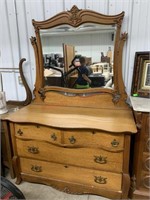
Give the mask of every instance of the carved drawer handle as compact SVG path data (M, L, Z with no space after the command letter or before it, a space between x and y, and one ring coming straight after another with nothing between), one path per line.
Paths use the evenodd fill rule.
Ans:
M107 182L106 178L107 180L107 178L100 176L95 176L95 177L94 181L99 184L106 184Z
M93 156L95 157L94 160L96 163L102 164L106 164L107 162L107 157L97 156Z
M35 172L42 172L42 166L32 165L31 170Z
M58 140L57 139L57 137L54 132L51 136L51 137L53 140L54 141Z
M39 148L38 147L30 146L32 147L28 147L28 152L29 152L33 154L38 154L39 152Z
M74 136L71 136L69 139L70 143L73 144L76 142L76 138L75 140Z
M22 136L23 133L20 128L17 132L18 135Z
M119 143L115 138L111 143L111 144L113 147L117 147L119 144Z

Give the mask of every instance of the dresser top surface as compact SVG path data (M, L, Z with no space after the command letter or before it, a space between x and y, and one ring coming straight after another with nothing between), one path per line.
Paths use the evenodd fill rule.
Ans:
M78 107L55 106L31 104L25 107L24 107L8 116L8 118L7 119L13 122L22 123L35 123L48 126L60 128L80 128L95 129L107 131L112 132L126 132L135 133L137 132L135 124L132 113L130 110L126 110L104 109L98 109Z

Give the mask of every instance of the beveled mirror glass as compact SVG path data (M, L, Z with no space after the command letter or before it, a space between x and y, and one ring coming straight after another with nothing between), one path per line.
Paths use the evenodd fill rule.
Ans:
M41 89L48 90L64 91L70 89L71 92L79 93L83 93L82 88L75 92L74 85L79 73L75 70L70 73L71 62L74 56L84 56L86 60L86 64L89 72L88 76L92 81L90 88L85 92L99 92L112 93L117 95L126 97L126 94L122 77L122 53L124 42L127 37L127 33L121 34L121 26L124 15L124 12L117 15L110 16L101 14L90 10L80 10L74 5L71 10L62 12L47 20L43 21L37 21L33 20L33 25L35 29L36 37L32 37L31 41L34 48L36 61L36 80L34 94L37 95Z
M41 41L44 61L44 73L45 85L54 86L60 86L65 87L74 88L74 83L78 76L77 70L69 76L64 78L69 79L65 86L64 82L63 84L62 76L70 70L71 62L75 56L84 56L86 59L86 64L88 71L88 76L92 81L90 88L99 87L104 87L111 88L113 76L113 63L114 45L114 41L116 26L112 25L103 25L86 23L81 25L76 28L67 25L63 25L55 27L50 29L40 30ZM65 50L65 46L67 51L68 47L69 49L69 59L68 57L69 62L65 64L65 56L68 52L64 52ZM70 54L71 49L73 54Z

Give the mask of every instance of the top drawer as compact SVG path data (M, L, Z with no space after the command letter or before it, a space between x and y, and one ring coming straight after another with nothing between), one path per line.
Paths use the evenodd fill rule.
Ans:
M15 124L15 136L19 138L26 139L32 139L43 140L48 141L54 143L61 143L61 130L48 127L44 126L36 125L29 125L19 124Z
M111 150L123 150L124 144L124 135L122 134L113 134L100 131L93 131L95 132L89 131L83 131L79 130L75 131L71 130L68 130L63 132L63 140L62 138L63 143L67 146L79 146L99 148Z
M15 124L15 135L17 138L38 140L42 140L57 144L68 147L81 147L79 146L85 147L102 148L100 149L110 150L114 151L123 150L124 144L124 135L122 134L118 134L108 133L100 131L94 131L75 130L62 130L62 131L58 129L52 128L46 126L30 124L27 125L23 124Z

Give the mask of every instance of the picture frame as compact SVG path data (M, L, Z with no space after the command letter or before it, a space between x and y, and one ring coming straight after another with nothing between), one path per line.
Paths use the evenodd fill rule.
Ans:
M132 85L131 92L131 96L137 96L141 97L150 98L150 51L145 51L143 52L135 52L134 66L133 73Z

